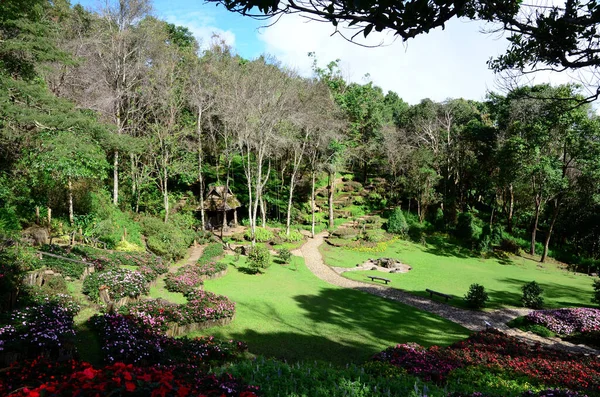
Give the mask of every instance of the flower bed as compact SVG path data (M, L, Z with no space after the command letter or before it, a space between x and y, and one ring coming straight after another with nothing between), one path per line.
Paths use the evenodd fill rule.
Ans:
M456 368L475 366L512 371L516 374L524 375L550 386L566 387L575 390L582 390L600 392L600 360L596 357L572 354L541 347L528 345L498 331L489 330L477 333L465 340L456 343L446 348L442 348L435 346L428 349L416 348L412 346L402 345L387 349L373 357L378 361L387 362L405 369L409 373L418 375L424 379L441 381Z
M575 333L585 333L589 332L600 331L600 309L586 308L564 308L566 309L544 310L533 311L524 318L531 323L541 325L558 334L563 335L571 335Z
M191 364L196 365L212 363L222 363L233 359L241 353L247 350L247 346L242 342L230 341L220 341L211 337L197 338L181 338L177 339L160 334L132 315L114 314L92 316L90 322L104 343L102 349L105 355L105 360L110 363L120 361L128 363L159 364L168 365Z
M16 310L11 313L10 319L5 326L0 327L0 362L11 361L8 357L17 358L34 357L42 353L56 358L62 355L73 354L72 339L75 335L73 327L73 316L78 307L71 306L65 309L55 302L48 302L41 305L31 306L21 310Z
M186 265L178 269L176 273L170 273L165 278L165 288L169 291L183 293L184 295L200 287L203 283L202 277L198 270L198 266L194 265Z
M135 298L148 293L148 288L145 277L139 272L118 268L108 270L94 273L84 279L82 292L94 301L98 301L99 297L99 291L100 287L104 286L108 287L110 297L114 300L127 297Z
M231 321L235 312L235 304L226 297L203 291L194 291L187 294L188 302L180 305L161 300L146 300L121 307L121 313L131 315L147 328L155 332L167 333L172 336L178 336L184 333L214 325L223 325Z
M217 278L221 277L225 275L227 270L227 264L223 263L216 262L211 262L201 265L197 265L197 272L203 280Z
M25 396L109 395L117 396L124 395L155 396L196 396L255 397L259 387L247 385L227 373L218 377L199 370L195 366L177 367L141 367L117 362L97 369L88 363L74 360L57 363L41 358L31 362L15 363L6 371L0 375L0 395Z

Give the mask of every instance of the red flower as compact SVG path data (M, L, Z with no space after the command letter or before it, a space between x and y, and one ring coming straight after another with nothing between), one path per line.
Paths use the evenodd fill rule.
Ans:
M129 392L131 392L135 391L136 387L134 383L129 381L125 383L126 390Z

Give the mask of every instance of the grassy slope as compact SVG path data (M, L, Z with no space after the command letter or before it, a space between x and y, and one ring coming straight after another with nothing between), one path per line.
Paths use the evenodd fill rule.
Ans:
M426 246L401 240L393 244L383 253L362 253L324 245L321 249L326 263L331 266L352 267L370 258L381 257L392 257L412 266L413 270L405 274L390 274L384 276L392 280L390 285L418 295L428 296L424 289L428 288L457 296L450 303L459 306L463 305L462 298L472 283L479 283L485 287L490 297L489 308L497 308L511 306L520 306L521 285L534 280L543 287L546 307L590 306L593 291L592 286L593 279L585 275L569 273L553 264L544 264L541 268L539 262L519 257L514 257L508 260L488 259L472 256L468 251L439 240ZM349 278L368 282L366 275L383 275L376 271L360 271L343 274Z
M389 346L410 341L426 345L451 343L468 335L466 329L433 315L419 311L404 305L357 291L333 287L320 280L309 271L300 258L294 258L293 265L283 266L274 263L263 275L250 275L238 270L244 266L243 256L237 264L230 256L225 259L230 264L228 274L223 278L204 282L206 290L227 296L237 303L236 317L230 325L204 330L203 334L246 341L252 353L290 360L324 360L339 364L364 361L373 354Z

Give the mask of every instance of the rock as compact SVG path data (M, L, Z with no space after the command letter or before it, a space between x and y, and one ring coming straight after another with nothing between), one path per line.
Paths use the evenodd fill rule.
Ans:
M47 229L43 227L37 225L28 228L23 231L22 234L24 238L31 241L34 246L38 246L49 243L49 233Z
M65 279L65 281L72 281L72 278L70 276L66 276Z
M377 270L379 269L375 266L374 266L369 270Z

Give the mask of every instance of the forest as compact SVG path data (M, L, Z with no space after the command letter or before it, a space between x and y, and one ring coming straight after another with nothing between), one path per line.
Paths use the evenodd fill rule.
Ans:
M125 218L159 217L168 223L180 200L196 201L201 209L209 185L229 185L244 205L244 217L251 229L269 222L284 223L289 235L290 225L327 222L333 227L334 207L332 199L326 209L311 204L316 185L326 177L330 193L335 190L335 175L350 173L363 184L376 183L377 187L366 200L370 210L383 210L398 206L418 214L418 219L448 231L456 226L460 214L469 214L480 227L489 224L530 243L528 250L546 257L549 249L563 261L593 264L600 253L598 223L598 119L590 105L577 106L577 86L538 86L520 88L506 94L490 93L483 102L451 98L438 104L426 98L416 105L407 105L396 92L385 92L371 83L361 84L345 82L336 60L323 66L314 58L314 76L302 77L267 55L254 60L241 59L216 36L208 49L202 52L190 31L149 16L150 4L140 0L96 14L62 1L48 3L41 1L3 10L2 93L2 143L0 204L3 230L20 230L35 221L35 213L51 208L53 219L64 219L64 226L83 230L110 243L111 227L105 222L106 212L120 211ZM193 225L202 229L204 211L199 211ZM559 96L566 100L543 100ZM311 207L319 211L313 219Z
M598 395L600 310L586 306L600 303L600 119L579 84L525 86L488 94L479 101L456 98L407 104L400 93L385 91L366 78L360 83L346 81L340 60L320 59L311 52L312 75L303 75L268 54L246 60L216 34L209 43L199 43L188 27L172 25L153 14L150 0L107 1L102 9L90 10L66 0L12 0L0 2L0 392L17 396L68 395L84 389L117 395L298 396L540 396L558 386L564 396Z

